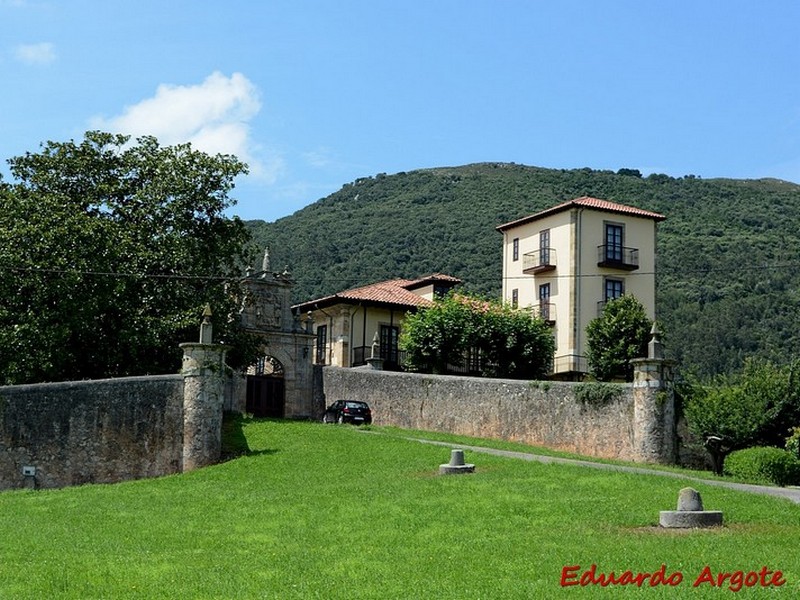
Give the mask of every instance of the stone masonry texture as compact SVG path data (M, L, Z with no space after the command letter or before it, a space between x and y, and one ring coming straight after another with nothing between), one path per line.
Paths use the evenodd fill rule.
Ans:
M93 483L102 483L164 475L180 471L183 439L183 378L177 375L0 387L0 490L25 487L27 482L22 473L22 467L36 467L35 488L50 488Z
M371 405L374 424L516 441L592 456L628 460L642 460L636 453L634 437L634 401L632 386L619 384L620 392L616 399L602 406L585 405L576 400L575 387L586 384L563 382L538 382L385 372L361 368L353 369L326 367L321 370L325 404L341 399L363 400Z

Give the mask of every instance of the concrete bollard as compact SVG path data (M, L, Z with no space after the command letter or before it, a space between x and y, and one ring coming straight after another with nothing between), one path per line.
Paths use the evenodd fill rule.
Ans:
M448 464L441 464L439 468L439 474L452 474L471 473L475 471L475 464L465 464L464 451L461 449L452 449L450 461Z

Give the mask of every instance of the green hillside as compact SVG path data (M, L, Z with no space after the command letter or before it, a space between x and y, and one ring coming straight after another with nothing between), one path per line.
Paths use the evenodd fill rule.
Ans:
M747 355L759 355L784 363L800 350L800 312L797 299L800 280L800 185L776 180L701 179L690 175L680 179L658 174L642 177L636 171L556 170L501 163L483 163L460 167L428 169L359 179L293 215L271 223L247 222L259 246L269 245L274 268L288 264L298 283L294 297L298 302L362 284L397 276L412 277L438 271L462 277L467 291L498 297L501 289L501 236L494 227L571 198L588 195L662 212L668 219L658 226L657 314L666 331L669 352L685 370L705 375L735 370Z

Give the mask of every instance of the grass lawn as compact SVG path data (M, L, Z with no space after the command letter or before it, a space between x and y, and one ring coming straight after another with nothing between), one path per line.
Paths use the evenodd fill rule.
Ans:
M302 422L253 420L243 425L250 455L192 473L150 480L49 491L16 491L0 493L0 598L285 598L466 599L622 597L673 598L718 598L730 594L729 586L691 585L707 565L711 572L782 570L785 586L744 588L738 593L749 598L800 596L800 504L692 483L702 494L707 509L724 510L725 528L679 533L654 530L660 510L674 509L681 480L523 461L467 452L467 460L478 465L474 475L438 476L438 465L449 460L449 449L405 440L393 435L373 435L354 427ZM665 564L667 574L682 573L683 581L675 586L559 586L564 566L580 565L577 575L595 563L598 572L655 572Z

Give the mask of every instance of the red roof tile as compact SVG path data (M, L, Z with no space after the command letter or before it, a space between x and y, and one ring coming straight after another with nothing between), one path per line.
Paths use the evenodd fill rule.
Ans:
M660 214L635 207L621 204L605 200L585 196L568 201L545 210L496 227L497 231L504 231L545 217L563 211L568 210L574 207L583 207L620 214L626 214L638 217L653 219L657 221L665 220L666 216Z
M462 283L460 279L447 275L436 273L417 279L403 279L399 278L380 282L343 291L332 295L298 304L293 307L302 311L311 310L319 306L328 306L339 303L365 302L411 308L432 305L431 301L426 299L411 290L438 282L454 284Z

